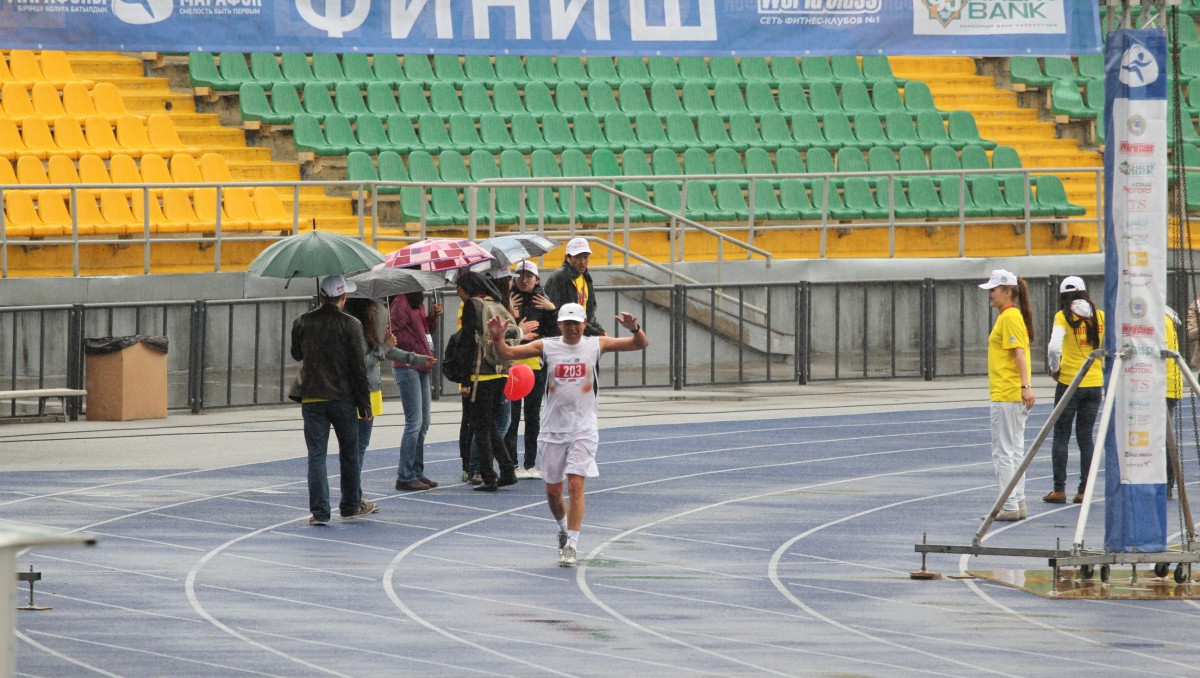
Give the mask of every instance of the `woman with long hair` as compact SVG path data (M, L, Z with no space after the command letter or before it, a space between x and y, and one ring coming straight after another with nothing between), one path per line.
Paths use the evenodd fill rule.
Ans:
M379 336L380 324L377 318L379 303L371 299L351 298L346 301L345 312L359 320L363 329L364 341L363 352L367 373L373 416L382 415L382 381L380 371L380 361L390 360L397 364L427 368L436 361L430 356L397 348L397 339L389 330L381 340ZM364 456L372 434L373 420L359 419L358 460L360 474Z
M1025 281L1006 269L993 270L989 280L978 287L987 291L990 306L1000 311L988 339L988 362L992 457L999 487L1003 490L1012 480L1024 452L1024 430L1029 411L1035 402L1031 381L1029 348L1034 336L1029 290ZM996 521L1018 521L1026 518L1024 480L1022 476L996 517Z
M1052 333L1047 349L1047 355L1051 376L1056 380L1055 405L1059 403L1071 382L1075 379L1090 353L1101 347L1105 335L1104 314L1091 300L1083 280L1076 276L1068 276L1061 281L1059 288L1059 310L1054 317ZM1093 429L1102 399L1103 375L1103 359L1097 359L1091 365L1054 425L1052 446L1053 490L1041 499L1047 503L1066 503L1065 485L1067 477L1068 446L1073 422L1080 455L1080 479L1072 502L1081 503L1094 451Z
M400 446L395 489L417 491L437 487L438 483L424 475L424 440L431 423L431 371L429 367L407 365L402 362L392 362L392 372L399 391L405 420ZM442 303L433 303L426 312L423 292L414 292L393 297L390 307L389 331L395 336L398 348L432 357L434 352L432 334L442 313Z

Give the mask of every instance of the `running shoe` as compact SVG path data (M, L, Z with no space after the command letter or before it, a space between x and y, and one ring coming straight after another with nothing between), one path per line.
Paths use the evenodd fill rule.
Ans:
M324 526L328 525L328 518L319 518L314 515L310 516L309 523L312 526Z
M536 467L531 467L524 469L525 477L529 479L541 479L540 473Z
M379 511L379 507L377 503L365 500L361 501L359 509L356 513L349 515L342 515L342 519L351 519L375 513Z
M563 550L567 543L568 539L568 535L564 532L558 532L557 536L558 546L558 553L561 559L563 554Z
M577 563L576 548L569 546L564 546L560 557L559 564L560 567L576 567Z

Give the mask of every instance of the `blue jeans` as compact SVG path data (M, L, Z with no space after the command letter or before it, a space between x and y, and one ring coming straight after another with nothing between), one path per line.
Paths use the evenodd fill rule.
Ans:
M533 370L535 377L533 389L525 398L510 403L510 422L504 439L506 447L515 464L517 457L517 441L522 409L525 417L524 456L524 468L529 469L536 465L537 449L537 441L540 431L540 414L546 383L546 369Z
M360 483L361 481L361 473L365 459L365 455L371 439L373 428L373 420L358 419L358 443L357 447L358 453L358 467L360 475Z
M400 448L398 471L398 480L405 482L418 480L424 477L424 441L431 422L431 396L430 373L413 369L393 367L393 374L399 390L405 421Z
M1077 388L1055 423L1053 431L1052 449L1053 489L1057 491L1065 491L1067 475L1068 447L1073 422L1076 438L1080 451L1080 478L1077 491L1083 492L1086 484L1094 450L1093 429L1102 398L1102 387L1097 387ZM1055 402L1056 407L1069 386L1060 382L1056 385Z
M360 466L358 450L358 422L356 408L352 403L341 401L323 401L302 404L305 440L308 452L308 482L310 509L313 516L327 521L330 515L328 476L326 461L330 426L334 429L339 445L339 455L341 498L339 509L343 516L356 514L361 504Z

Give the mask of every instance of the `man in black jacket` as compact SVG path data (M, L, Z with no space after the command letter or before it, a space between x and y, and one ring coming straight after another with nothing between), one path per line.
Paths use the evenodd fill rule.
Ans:
M510 423L503 441L511 459L517 459L517 443L522 411L525 417L524 464L516 466L515 472L518 479L541 479L536 467L537 451L537 440L540 430L540 412L546 384L545 372L541 368L541 358L532 358L525 361L534 372L534 386L528 395L510 403ZM546 296L540 283L538 267L533 261L525 260L518 264L515 271L516 279L514 290L510 295L510 304L519 323L523 325L528 321L535 321L538 325L523 336L522 344L547 336L558 335L555 306Z
M289 392L289 398L302 404L305 439L308 451L308 484L311 515L309 525L326 526L331 514L326 460L330 426L338 438L341 494L340 513L343 518L350 519L376 512L379 505L362 499L357 447L358 418L370 419L372 415L367 374L362 354L363 330L358 320L342 311L348 293L356 287L339 275L325 277L320 284L320 307L295 319L291 332L290 356L301 362L300 371Z
M591 253L590 247L586 238L578 237L568 241L563 265L549 276L545 284L546 295L557 310L568 303L576 303L585 307L587 319L584 331L584 336L605 336L606 333L595 319L596 307L592 278L587 271ZM546 336L558 336L558 330L556 326Z

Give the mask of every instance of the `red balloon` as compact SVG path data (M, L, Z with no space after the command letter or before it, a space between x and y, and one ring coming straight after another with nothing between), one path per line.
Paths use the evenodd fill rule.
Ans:
M520 363L510 367L507 383L504 390L504 394L508 400L513 401L519 400L525 397L531 392L534 385L535 377L531 368L526 364Z

